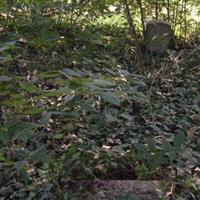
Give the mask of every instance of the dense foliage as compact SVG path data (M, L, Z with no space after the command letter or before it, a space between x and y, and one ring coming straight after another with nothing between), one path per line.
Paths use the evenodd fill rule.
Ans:
M9 0L0 2L0 107L0 199L91 199L87 180L102 179L114 179L165 180L176 185L170 195L164 194L163 199L198 199L200 192L200 171L199 167L200 155L200 81L199 15L200 7L197 0L152 1L131 1L129 5L141 50L145 71L141 72L136 63L136 50L129 32L129 24L124 13L124 6L127 1L107 0L85 0L56 0L52 1L38 0ZM176 38L176 44L174 49L168 51L165 57L159 58L150 56L145 50L145 46L142 41L143 23L147 19L160 19L169 21L175 30Z

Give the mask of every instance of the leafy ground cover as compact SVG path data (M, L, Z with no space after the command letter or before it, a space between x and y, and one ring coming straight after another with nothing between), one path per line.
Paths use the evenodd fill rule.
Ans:
M113 179L164 180L174 182L176 186L169 198L198 199L200 187L199 179L200 173L199 165L200 155L200 95L199 46L193 46L184 50L178 50L168 53L168 55L152 66L152 59L146 57L146 75L139 75L135 66L133 50L130 46L129 38L124 30L111 27L96 28L92 26L84 30L78 29L66 29L64 33L57 27L51 38L48 34L47 28L53 28L48 24L44 29L49 37L41 38L35 31L29 39L19 31L19 35L10 34L4 35L4 42L0 48L1 55L0 82L1 113L0 142L0 195L1 199L77 199L84 194L83 199L87 199L88 183L84 180L103 179ZM22 26L23 30L28 28Z

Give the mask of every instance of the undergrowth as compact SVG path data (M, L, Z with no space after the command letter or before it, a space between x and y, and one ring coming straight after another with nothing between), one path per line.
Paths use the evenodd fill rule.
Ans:
M0 139L1 146L0 153L0 199L77 199L84 188L81 180L108 179L127 179L150 180L163 179L173 181L182 186L184 192L180 189L174 192L184 198L191 193L198 200L199 186L199 159L200 141L199 137L200 129L200 87L198 62L199 64L199 47L185 49L183 54L180 50L171 51L153 66L151 58L147 58L144 50L143 57L147 60L146 75L139 75L135 63L134 49L130 45L130 39L126 31L123 27L98 26L92 25L87 28L56 25L51 21L43 19L43 23L33 19L31 25L21 23L13 33L13 27L3 36L3 42L0 47L1 56L0 79L1 116Z

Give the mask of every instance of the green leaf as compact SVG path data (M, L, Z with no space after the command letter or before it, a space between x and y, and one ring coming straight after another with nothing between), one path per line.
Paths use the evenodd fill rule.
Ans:
M1 165L8 167L10 167L14 165L16 163L13 161L9 161L9 160L5 162Z
M122 99L121 99L117 96L116 95L114 92L103 92L102 91L101 96L105 102L111 103L111 104L119 106L122 101Z
M176 161L177 155L176 151L171 151L170 150L169 155L170 162L173 162L175 159Z
M26 91L30 93L35 93L37 91L37 87L32 83L19 82L19 86Z
M55 90L43 90L42 92L42 96L43 95L46 97L52 97L60 95L64 92L63 91Z
M39 74L39 77L42 78L46 79L51 78L55 78L59 76L60 76L60 72L56 71L51 71L47 72L44 72Z
M107 113L106 111L105 116L107 124L108 123L116 122L117 121L116 117L114 117L111 113Z
M39 125L37 124L31 123L20 121L16 121L16 122L9 124L9 126L8 130L9 134L11 137L15 137L20 140L25 141L29 138L31 133L31 129L39 127Z
M44 113L44 116L40 119L41 123L46 125L47 124L48 124L51 117L52 117L52 113L50 112L46 113Z
M1 77L0 75L0 82L7 82L11 80L12 80L12 78L7 76L2 75Z
M17 47L15 46L16 42L17 41L12 41L8 42L0 46L0 52L4 52L4 51Z
M7 129L3 127L0 127L0 140L2 143L6 145L9 141L10 140L10 136Z
M77 77L81 77L81 74L77 71L73 70L69 68L66 68L62 70L61 73L66 73L68 75L74 76ZM66 74L64 74L64 75L65 75Z
M156 148L156 143L154 138L153 137L149 137L148 139L147 137L147 141L148 147L150 151L154 151Z
M27 128L24 129L20 130L19 130L15 132L15 137L20 140L24 142L28 142L27 141L30 137L32 132Z
M59 139L58 140L63 138L64 135L62 134L56 134L52 137L55 139Z
M39 114L43 112L44 110L45 109L37 108L30 108L25 110L24 109L23 113L29 115Z
M176 148L180 148L181 146L184 142L185 138L185 134L183 133L179 133L175 135L174 140L174 145Z
M27 99L23 98L25 99L12 99L5 101L3 101L3 105L11 106L15 106L16 108L20 110L21 113L21 109L20 106L23 106L27 104L28 103Z
M149 100L147 96L141 92L134 92L133 97L132 98L137 102L142 103L146 104L144 103L149 103Z
M174 148L173 147L169 142L165 141L164 141L162 149L167 152L172 151Z
M137 151L146 151L146 146L144 144L136 143L135 142L134 146Z
M133 120L133 116L129 114L124 112L125 113L120 114L119 116L129 121Z
M83 87L81 86L86 87L91 81L91 79L87 77L81 78L83 77L79 78L81 77L74 77L71 81L70 86L75 89L79 88L80 86Z
M39 162L46 163L50 162L51 158L50 157L47 153L47 151L45 147L43 146L42 146L38 148L32 153L32 157L31 155L33 161L35 162Z
M113 86L115 85L111 82L106 80L99 79L95 79L93 83L92 84L102 87L108 87Z
M23 182L28 183L28 181L30 177L29 173L27 171L27 165L26 161L22 160L24 161L20 161L16 162L15 166L17 173L18 176Z
M6 159L3 153L0 153L0 162L5 161L6 161Z

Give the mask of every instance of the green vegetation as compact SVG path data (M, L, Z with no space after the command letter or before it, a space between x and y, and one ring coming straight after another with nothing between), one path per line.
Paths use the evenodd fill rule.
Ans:
M103 179L113 179L164 180L176 183L171 194L162 199L199 199L200 193L200 172L199 168L200 158L200 28L200 6L197 0L149 1L103 0L54 0L50 1L42 0L9 0L0 2L0 199L4 200L15 199L89 199L90 191L87 187L86 180ZM164 57L154 57L145 50L145 45L142 39L143 23L147 19L161 19L171 23L175 33L175 45L173 50L169 50ZM134 24L127 21L126 9L126 2ZM129 29L134 28L135 32L129 33ZM133 199L129 195L124 199Z

